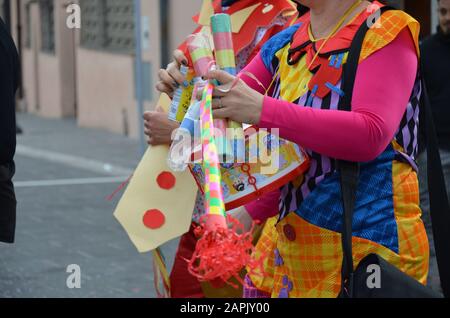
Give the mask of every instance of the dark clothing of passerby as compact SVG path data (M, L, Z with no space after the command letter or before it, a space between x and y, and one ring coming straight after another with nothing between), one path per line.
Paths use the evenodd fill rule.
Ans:
M438 32L431 36L424 41L421 45L423 66L424 66L423 73L426 82L434 116L435 123L439 141L440 148L450 152L450 35L445 35L439 27Z
M439 26L438 33L426 38L421 46L423 66L423 74L425 79L430 100L438 137L440 151L444 175L448 191L450 188L450 35L445 35ZM430 242L430 270L428 282L430 287L437 291L440 291L440 284L439 273L436 258L430 213L429 196L427 178L427 159L426 155L423 151L426 145L424 143L421 147L422 153L419 157L418 161L419 165L419 173L421 204L423 212L423 219L426 227Z
M14 242L16 219L16 201L12 179L15 171L15 167L13 159L15 153L16 143L15 102L15 93L18 87L19 77L19 60L17 51L14 42L3 21L0 18L0 242L10 243Z

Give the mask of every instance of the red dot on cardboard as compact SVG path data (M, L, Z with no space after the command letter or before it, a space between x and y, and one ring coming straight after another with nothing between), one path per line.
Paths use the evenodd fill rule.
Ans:
M154 209L147 211L144 215L143 220L143 224L148 228L152 230L156 230L161 228L165 223L166 218L165 217L165 216L161 211L156 209Z
M157 183L159 186L161 188L165 190L170 190L175 187L176 181L176 177L170 172L162 172L157 178Z

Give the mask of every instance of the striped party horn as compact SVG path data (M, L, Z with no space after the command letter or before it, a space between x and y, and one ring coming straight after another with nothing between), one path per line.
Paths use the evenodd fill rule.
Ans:
M211 26L215 49L215 54L217 65L221 70L225 71L234 76L237 74L232 35L231 17L227 14L216 14L211 16ZM232 144L233 148L234 160L240 163L245 161L245 140L244 136L243 125L233 121L229 121L228 126L232 132L232 136L228 136L233 142Z
M208 35L202 33L198 33L189 37L188 36L187 44L190 56L197 76L202 77L207 75L211 68L215 66L215 62ZM214 121L216 133L215 136L220 157L225 162L229 161L233 159L233 149L230 142L227 138L228 120L219 119Z
M234 53L234 49L232 35L231 20L229 14L216 14L211 16L211 26L215 50L215 56L218 67L232 75L236 75L236 63Z
M187 42L188 51L189 51L195 72L197 77L203 77L207 75L210 69L215 63L213 53L210 45L209 40L207 35L203 33L198 33L188 37Z
M214 123L212 115L212 94L214 86L209 82L203 92L203 96L200 108L200 114L201 136L203 155L203 161L205 180L204 190L205 200L205 229L209 231L214 231L218 228L227 226L225 208L221 184L221 174L219 156L214 135Z
M201 127L203 158L203 164L205 179L204 191L205 197L205 214L201 220L201 225L194 230L199 237L191 258L188 263L188 272L202 282L209 282L214 286L223 286L224 283L238 289L238 286L230 282L231 277L240 280L239 273L247 266L251 272L255 267L252 254L254 250L252 242L253 238L252 231L241 234L237 233L245 228L237 221L226 217L224 201L221 184L221 174L218 151L215 144L214 131L214 123L212 113L212 96L214 85L209 82L203 92L203 97L201 105ZM226 226L229 219L231 227ZM259 260L258 265L263 263Z

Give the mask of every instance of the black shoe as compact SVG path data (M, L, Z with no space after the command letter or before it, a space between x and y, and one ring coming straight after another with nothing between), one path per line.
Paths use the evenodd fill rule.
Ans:
M19 135L23 134L23 131L21 127L17 126L16 127L16 134Z

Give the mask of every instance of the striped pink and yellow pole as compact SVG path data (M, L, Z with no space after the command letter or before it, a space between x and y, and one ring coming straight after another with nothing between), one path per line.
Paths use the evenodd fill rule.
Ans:
M253 237L251 232L239 234L245 228L239 222L229 217L232 227L228 228L221 184L221 174L219 158L214 136L214 123L212 113L212 95L214 87L213 83L208 83L203 92L200 115L204 170L205 176L205 214L202 220L202 225L196 229L196 234L200 236L188 266L189 273L195 277L201 282L209 282L214 286L222 287L224 283L237 288L239 286L229 281L232 277L244 283L238 274L248 266L250 274L258 265L262 269L262 260L254 261L253 257L254 247L252 243Z
M229 15L221 13L222 14L216 14L211 16L211 26L215 49L215 54L217 65L221 70L225 71L234 76L237 74L232 33L231 19ZM233 144L232 142L234 159L237 162L242 162L245 158L245 143L243 125L233 121L228 121L228 126L233 132Z
M209 42L209 37L205 34L199 33L189 37L187 42L188 48L195 71L198 76L202 77L207 75L211 68L215 66L216 64ZM232 160L233 156L233 151L231 144L227 138L228 120L219 119L214 121L215 127L215 136L219 153L222 159Z
M205 184L204 188L205 200L205 229L209 231L214 231L218 228L227 228L225 207L221 184L221 175L219 155L214 135L214 123L212 113L212 101L213 85L209 83L204 89L200 112L201 137L203 153L203 162L205 177Z

